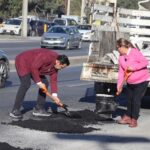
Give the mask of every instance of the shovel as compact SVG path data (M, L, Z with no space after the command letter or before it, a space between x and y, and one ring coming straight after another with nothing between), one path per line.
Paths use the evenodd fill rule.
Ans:
M131 74L132 73L127 71L129 70L125 70L124 75L124 79L121 85L122 88L123 85L127 80ZM116 92L116 96L117 96L121 93Z
M68 109L68 106L65 104L64 103L63 105L58 107L62 107L65 111L65 115L69 117L71 117L71 115ZM48 92L47 88L46 90L43 90L43 91L48 97L54 101L52 95Z
M68 105L64 104L63 104L62 108L65 109L65 115L68 117L72 117L72 116L68 109Z

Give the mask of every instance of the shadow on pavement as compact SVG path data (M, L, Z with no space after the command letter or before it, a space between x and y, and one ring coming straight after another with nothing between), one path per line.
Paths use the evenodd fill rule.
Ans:
M124 143L122 144L127 143L149 143L150 141L150 139L144 137L130 136L121 136L109 135L111 134L107 135L102 134L100 135L76 135L58 134L54 136L58 137L57 138L61 139L65 140L64 139L69 141L70 140L75 140L88 141L93 142L91 141L96 141L100 143L102 142L105 143Z

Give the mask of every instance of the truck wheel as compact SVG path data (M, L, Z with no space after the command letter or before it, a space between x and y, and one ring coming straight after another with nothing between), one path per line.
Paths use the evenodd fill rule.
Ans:
M7 66L5 62L1 60L0 61L0 88L4 87L5 85L5 84L8 74Z
M47 48L45 46L41 46L41 48Z
M10 35L14 35L14 32L12 31L10 31Z

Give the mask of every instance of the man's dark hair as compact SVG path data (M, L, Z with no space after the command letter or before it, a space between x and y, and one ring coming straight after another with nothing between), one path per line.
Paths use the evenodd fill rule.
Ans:
M70 64L70 62L67 56L65 55L59 55L57 58L57 60L59 60L61 64L66 64L68 67Z

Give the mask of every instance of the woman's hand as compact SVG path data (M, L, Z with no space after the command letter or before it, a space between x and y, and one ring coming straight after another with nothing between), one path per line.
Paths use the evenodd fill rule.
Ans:
M129 72L133 72L133 69L131 67L127 67L126 71Z
M126 71L125 69L124 78L125 82L126 81L130 75L131 75L133 71L131 67L127 67Z
M121 85L118 89L117 87L117 90L116 95L120 95L120 93L121 93L123 88L122 87Z

